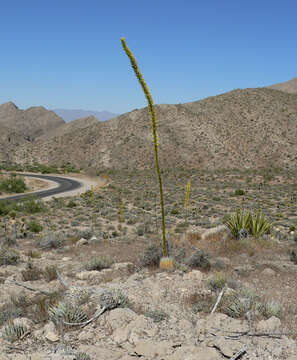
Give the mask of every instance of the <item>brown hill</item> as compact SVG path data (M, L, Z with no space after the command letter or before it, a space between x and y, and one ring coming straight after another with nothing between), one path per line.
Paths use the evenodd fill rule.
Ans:
M43 135L38 138L38 140L42 140L43 141L48 140L55 137L60 137L64 135L68 134L72 132L79 131L92 125L98 123L98 119L93 116L88 116L88 117L77 119L72 121L68 123L63 123L63 124L48 131Z
M268 87L269 88L278 90L283 91L289 93L297 94L297 78L294 78L290 80L289 81L276 84L273 85Z
M25 138L30 138L31 140L39 136L60 125L64 124L64 121L52 111L47 110L43 107L32 107L26 110L20 110L13 102L10 102L0 105L0 129L3 126L9 129L14 131Z
M169 167L226 168L252 168L274 166L296 168L297 158L297 95L265 88L237 90L191 103L172 105L156 105L159 122L160 155L163 166ZM130 112L103 123L95 123L85 128L70 132L62 133L46 140L37 139L34 143L23 145L11 156L12 160L20 162L33 161L48 163L60 163L69 161L77 166L103 168L141 168L154 166L154 156L152 144L151 128L148 110L144 108Z

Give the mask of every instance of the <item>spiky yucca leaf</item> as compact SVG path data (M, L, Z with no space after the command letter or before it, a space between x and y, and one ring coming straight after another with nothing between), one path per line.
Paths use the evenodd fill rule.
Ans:
M224 221L223 222L225 226L229 229L236 239L237 238L239 237L239 233L241 229L245 229L245 230L249 231L250 226L251 222L251 214L247 212L245 212L239 209L237 209L234 215L227 215Z
M80 353L77 353L75 357L76 359L77 360L91 360L90 356L86 353L82 352L78 352Z
M28 328L24 325L20 324L14 324L12 323L6 326L5 327L3 333L3 337L7 340L11 342L17 341L19 339L25 334L28 332Z
M271 231L272 226L269 222L265 220L264 215L259 211L251 217L250 232L253 236L259 237L265 234L269 234Z
M235 214L227 216L223 222L225 226L229 229L234 236L236 238L240 237L240 231L245 230L251 235L256 236L254 237L259 237L265 234L270 234L272 226L267 220L265 220L264 216L261 211L257 211L257 212L253 214L239 209L237 209Z

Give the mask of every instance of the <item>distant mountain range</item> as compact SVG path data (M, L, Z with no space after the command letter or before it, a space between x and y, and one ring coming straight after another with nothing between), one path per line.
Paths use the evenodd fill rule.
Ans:
M98 119L97 120L101 121L105 121L118 116L120 115L106 111L95 111L91 110L75 109L54 109L51 111L53 111L59 116L64 119L65 122L70 122L77 119L84 118L91 116L93 116Z

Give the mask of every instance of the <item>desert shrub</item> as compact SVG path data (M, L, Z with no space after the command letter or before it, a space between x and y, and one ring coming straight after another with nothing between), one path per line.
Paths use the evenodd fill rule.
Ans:
M162 248L161 250L160 246L154 245L149 245L144 251L144 253L140 260L140 265L143 266L159 266L160 260L163 255Z
M10 201L4 200L0 200L0 216L4 216L8 214L12 211L14 210L14 203Z
M75 202L72 200L70 200L67 204L66 206L69 208L73 208L77 206L76 202Z
M10 178L0 181L0 191L1 191L9 193L21 193L25 192L26 189L27 191L27 187L23 179L13 176L10 177Z
M227 281L225 276L223 273L219 272L217 273L215 273L212 278L208 280L208 284L211 290L214 291L221 290L225 286Z
M21 308L16 306L12 304L8 305L5 305L0 308L0 327L8 321L15 318L20 317L23 315L23 312Z
M144 316L151 318L156 323L166 320L168 317L169 319L169 315L162 310L149 310L144 313Z
M42 225L40 225L37 221L33 220L29 222L28 226L28 230L32 232L37 233L41 232L43 228Z
M55 249L63 246L65 241L64 240L60 234L54 233L48 233L41 237L41 238L39 241L39 246L44 249Z
M85 228L87 229L78 230L76 235L79 239L82 238L89 240L90 240L93 235L93 230L91 228Z
M273 302L269 303L257 303L256 305L256 309L263 317L267 319L273 316L280 318L281 318L283 313L281 305L277 303Z
M19 259L19 253L16 251L12 249L3 248L1 249L0 250L0 266L5 265L16 265Z
M192 309L191 309L194 314L197 314L201 312L208 313L210 313L215 303L216 299L215 295L210 294L204 295L206 294L196 293L198 294L193 294L188 301L192 305Z
M27 268L21 272L23 280L24 281L32 281L39 280L41 277L41 270L37 267L33 265L31 261L30 260L27 264Z
M138 236L143 236L145 231L145 229L143 225L141 225L137 227L136 231Z
M54 265L50 265L46 266L42 273L42 275L47 282L49 282L53 280L57 279L57 267Z
M186 261L186 265L190 267L191 268L198 268L208 270L211 268L211 265L206 255L202 251L196 250Z
M27 256L30 258L34 259L41 258L41 253L39 251L35 250L30 250L27 252Z
M37 199L33 196L28 196L21 204L18 209L26 213L32 214L44 211L46 210L46 206L45 205L42 201Z
M85 269L89 271L95 270L99 271L105 269L110 268L114 262L110 257L106 256L97 256L95 257L94 257L89 261L85 263Z
M235 196L243 196L245 193L245 191L241 189L236 189L234 193Z

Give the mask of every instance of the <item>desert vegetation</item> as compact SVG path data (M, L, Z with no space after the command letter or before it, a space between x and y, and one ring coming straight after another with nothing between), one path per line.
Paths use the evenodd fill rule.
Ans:
M57 342L66 337L68 345L77 346L79 334L87 332L78 325L66 325L86 322L97 314L92 294L86 293L84 289L93 284L92 289L104 288L108 290L118 287L117 283L126 284L105 316L107 320L118 309L124 309L144 318L162 332L171 324L176 293L175 286L182 287L188 277L201 276L202 281L199 288L194 287L198 280L191 279L191 286L183 296L179 295L178 303L181 319L191 319L194 324L208 318L222 292L222 297L214 312L218 315L252 325L256 333L258 324L276 318L282 326L277 329L269 329L269 333L290 334L289 338L296 339L296 303L295 299L296 281L297 220L296 213L296 172L281 169L205 171L181 169L163 169L165 222L169 252L173 260L168 266L158 267L162 256L162 214L158 197L159 185L154 170L119 171L115 170L98 170L98 176L106 179L105 187L90 190L79 196L53 199L45 203L32 197L20 203L0 201L0 229L1 233L0 276L3 280L2 286L11 289L8 296L1 297L2 309L1 321L3 338L8 343L21 341L29 352L30 342L34 337L32 330L42 329L52 323ZM134 286L133 278L138 276L161 286L165 292L162 276L167 276L167 300L162 302L147 298L144 306L141 282ZM83 288L82 292L77 295L63 286L57 278L57 269L67 278L67 282ZM83 347L76 351L91 357L92 353ZM103 327L100 317L91 321L104 328L107 336L108 330ZM242 189L245 195L235 195L236 189ZM72 299L82 299L77 303L73 303ZM59 326L61 316L65 324ZM50 341L44 337L44 346ZM130 280L133 284L133 292L129 285ZM50 337L50 332L46 330L44 334ZM36 289L31 291L22 286ZM8 281L11 276L16 280ZM25 317L27 322L19 320Z

